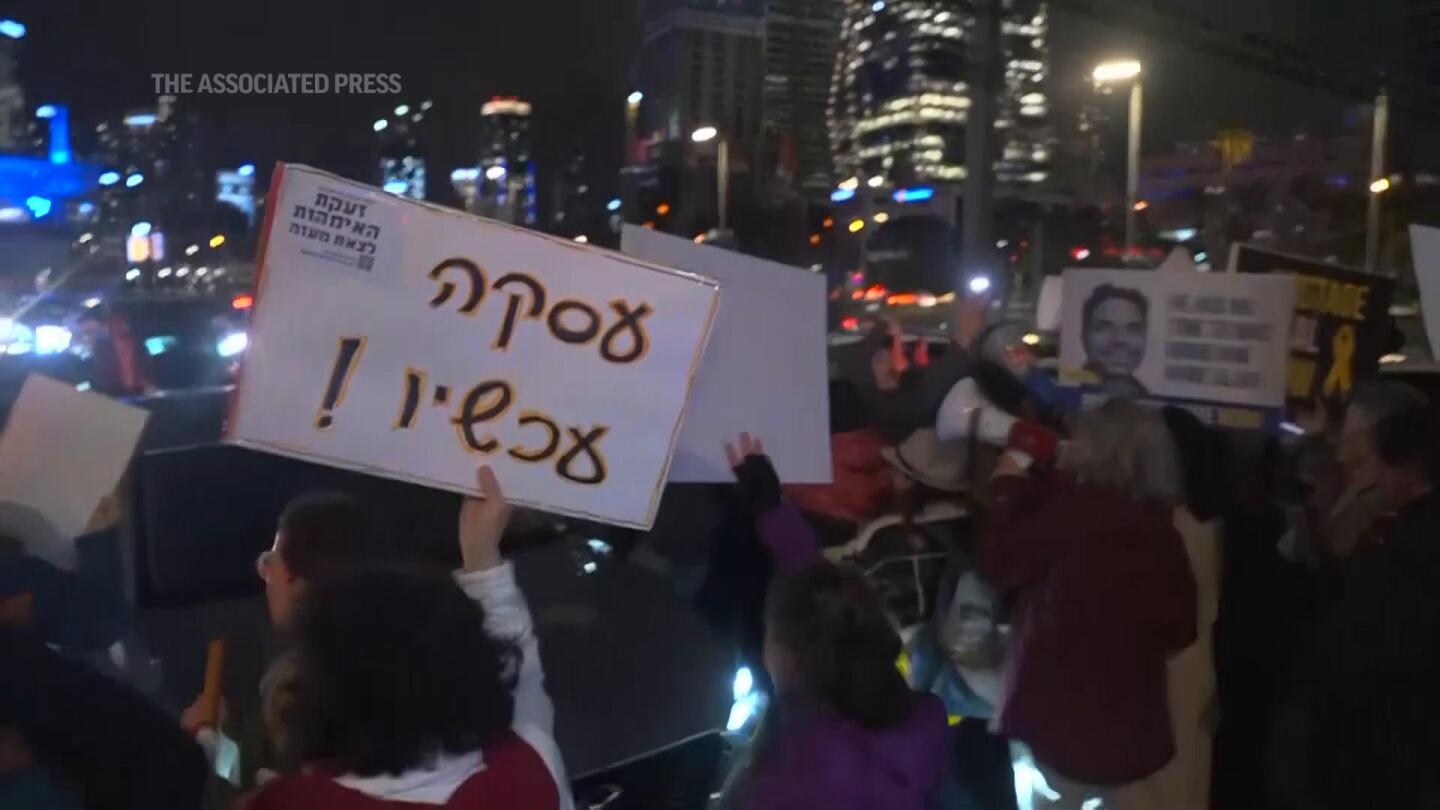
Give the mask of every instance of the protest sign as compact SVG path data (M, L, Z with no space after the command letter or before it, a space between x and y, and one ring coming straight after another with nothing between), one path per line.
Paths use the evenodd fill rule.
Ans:
M1422 315L1431 351L1431 358L1440 362L1440 228L1412 225L1410 229L1414 270L1420 294Z
M643 529L651 522L718 300L718 284L709 279L643 263L618 254L398 197L302 166L281 165L272 180L248 350L226 438L235 444L455 491L474 493L476 466L491 464L513 503Z
M72 540L83 533L101 500L114 490L129 463L148 418L146 411L97 394L77 391L74 386L32 373L25 382L0 439L0 502L17 505L40 516L54 529L53 542L35 538L44 548L29 548L29 552L66 567L73 558Z
M1072 269L1063 274L1059 383L1072 405L1114 396L1186 405L1206 421L1226 427L1270 428L1279 423L1284 402L1287 340L1296 287L1290 278L1199 273Z
M671 482L728 482L734 479L723 451L724 443L747 431L762 438L782 483L828 483L832 476L828 422L828 391L825 335L826 285L822 275L633 226L624 227L621 251L634 257L713 278L723 285L718 314L693 390L670 475Z
M1378 362L1392 327L1388 313L1394 289L1393 280L1324 263L1244 245L1234 245L1231 251L1230 272L1245 274L1278 273L1293 274L1296 288L1295 311L1290 338L1290 358L1287 379L1287 410L1292 416L1313 409L1316 396L1332 401L1345 398L1355 383L1378 375Z

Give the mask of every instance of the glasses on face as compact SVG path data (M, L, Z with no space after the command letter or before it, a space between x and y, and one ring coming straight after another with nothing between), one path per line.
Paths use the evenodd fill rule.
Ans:
M277 552L272 548L261 552L257 557L256 562L256 572L260 579L268 582L269 576L269 571Z

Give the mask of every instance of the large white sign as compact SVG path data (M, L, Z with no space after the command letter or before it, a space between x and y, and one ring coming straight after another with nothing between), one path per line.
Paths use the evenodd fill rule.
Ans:
M629 225L622 234L622 250L628 255L717 279L723 286L715 327L700 367L669 478L677 482L730 482L734 478L723 453L723 444L745 431L762 439L783 483L829 483L832 476L828 422L828 392L825 336L826 286L822 275Z
M236 444L461 492L474 492L476 465L491 464L514 503L638 528L650 526L718 300L718 285L710 279L650 265L617 254L393 196L307 167L282 164L273 178L249 348L227 435Z
M1430 347L1432 359L1440 363L1440 229L1426 226L1412 225L1410 229L1415 276L1420 291L1422 316Z
M1261 427L1278 423L1285 401L1289 330L1295 302L1295 283L1291 276L1072 269L1064 272L1061 324L1060 384L1081 399L1120 396L1188 404L1210 421L1233 427Z
M77 391L74 386L32 373L26 380L13 407L0 442L0 502L19 504L41 515L56 531L56 545L26 549L31 553L68 568L75 552L69 541L83 533L102 498L112 492L128 466L148 418L149 412L97 394Z

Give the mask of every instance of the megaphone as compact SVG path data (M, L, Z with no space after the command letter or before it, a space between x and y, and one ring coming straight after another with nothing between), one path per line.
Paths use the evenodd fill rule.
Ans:
M1034 461L1047 462L1054 459L1058 438L1053 432L1036 423L1018 418L995 406L987 399L974 379L967 377L954 385L943 400L937 415L936 433L941 442L976 440L993 446L1009 448L1025 466Z

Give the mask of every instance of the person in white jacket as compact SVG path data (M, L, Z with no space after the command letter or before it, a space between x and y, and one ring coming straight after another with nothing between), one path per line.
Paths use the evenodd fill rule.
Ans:
M305 768L302 773L276 777L249 798L247 806L254 809L303 807L370 808L417 804L461 808L499 807L572 810L574 805L561 756L553 737L553 706L545 690L539 650L528 608L515 580L513 566L502 558L498 547L511 512L492 471L482 467L478 476L484 499L466 499L461 508L458 533L463 567L452 576L460 589L483 609L483 636L447 594L426 595L403 573L380 570L348 574L317 588L301 605L297 618L297 674L291 716ZM473 728L441 711L420 716L416 709L434 708L436 702L413 697L428 685L442 690L456 681L449 668L466 667L471 656L455 652L454 643L487 648L487 636L497 651L511 650L513 718L507 733L493 728L493 718L479 716L473 703L453 696L455 711L475 714ZM422 611L391 610L388 604L366 604L358 595L392 591L424 603ZM417 744L376 753L354 740L393 739L397 728L410 734ZM404 662L412 676L395 680L396 665L367 663L407 653L418 660ZM487 667L483 655L472 682L483 692ZM395 616L414 612L416 626L396 627ZM345 704L346 696L364 695L359 708ZM345 630L352 623L368 628L372 622L381 631ZM397 628L406 643L396 644Z

